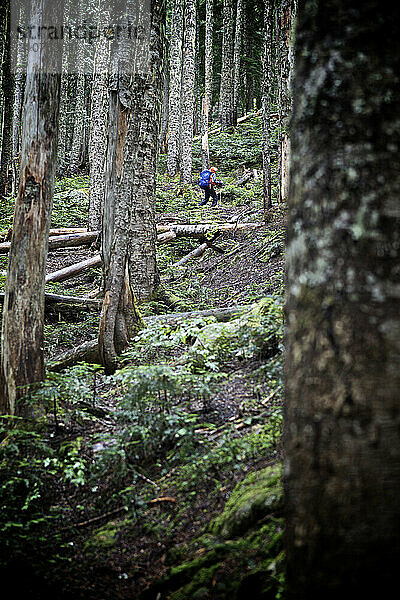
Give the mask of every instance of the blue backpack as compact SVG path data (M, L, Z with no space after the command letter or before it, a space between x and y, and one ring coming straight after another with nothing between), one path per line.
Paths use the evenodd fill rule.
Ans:
M203 189L205 189L209 187L211 171L209 170L203 170L200 175L199 187Z

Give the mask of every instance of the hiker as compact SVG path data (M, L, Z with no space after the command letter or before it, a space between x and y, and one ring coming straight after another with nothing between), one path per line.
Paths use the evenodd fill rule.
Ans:
M199 187L204 190L205 194L204 200L200 204L200 206L206 205L211 195L213 200L212 202L212 206L216 206L218 201L217 194L215 190L215 185L222 185L222 183L216 180L216 174L217 170L215 167L211 167L209 171L208 169L202 171L200 175Z

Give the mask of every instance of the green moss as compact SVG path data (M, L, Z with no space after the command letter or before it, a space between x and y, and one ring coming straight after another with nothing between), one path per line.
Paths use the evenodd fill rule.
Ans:
M281 465L275 465L256 472L252 473L236 486L225 506L223 513L215 519L211 527L212 532L225 538L241 536L260 520L270 514L278 512L282 505L283 494L281 480Z
M84 547L87 554L93 556L99 553L108 553L116 546L120 531L124 529L129 524L129 520L121 521L115 520L109 522L104 526L96 530L86 542Z

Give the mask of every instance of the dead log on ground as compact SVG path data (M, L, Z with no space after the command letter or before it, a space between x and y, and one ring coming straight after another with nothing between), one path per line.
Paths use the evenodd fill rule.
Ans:
M54 282L59 281L63 281L75 277L88 269L97 267L101 265L101 255L95 255L95 256L75 264L69 266L49 274L46 277L46 283Z
M49 236L54 236L71 234L82 233L87 233L87 227L75 228L70 228L60 228L50 229ZM7 231L0 231L0 239L7 241L11 240L12 228Z
M96 240L98 236L98 232L85 232L81 233L62 235L53 236L49 238L49 250L67 247L73 247L92 244ZM4 242L0 244L0 254L4 254L8 253L12 242Z
M89 298L83 298L71 296L47 293L45 295L45 305L52 304L50 305L59 304L65 304L78 307L78 306L100 310L103 301ZM5 295L4 292L0 292L0 304L3 304Z
M209 223L205 224L185 225L171 225L171 231L175 233L177 237L186 237L203 238L208 233L219 234L228 231L232 231L256 229L262 227L264 223L225 223L217 224Z

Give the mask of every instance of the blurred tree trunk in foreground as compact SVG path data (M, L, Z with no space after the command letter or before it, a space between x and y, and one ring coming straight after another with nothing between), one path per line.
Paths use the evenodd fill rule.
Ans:
M396 6L372 1L361 4L337 1L299 4L297 30L289 225L287 259L287 323L285 469L288 598L297 600L386 597L386 593L397 585L400 554L400 312L399 308L400 193L399 148L400 144L399 89L400 55L399 14Z

